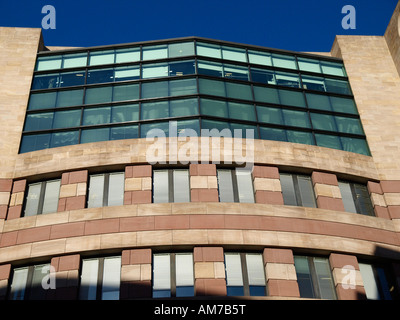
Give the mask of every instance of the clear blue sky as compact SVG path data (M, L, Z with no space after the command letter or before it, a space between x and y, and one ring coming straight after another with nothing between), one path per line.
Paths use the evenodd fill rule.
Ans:
M0 0L0 26L17 27L33 27L40 28L43 16L41 12L43 5L53 5L56 10L56 30L43 30L45 44L51 46L93 46L190 36L197 36L282 49L301 51L330 51L335 35L383 35L398 0L239 0L87 0ZM356 10L356 30L344 30L340 24L344 16L341 12L343 5L353 5Z

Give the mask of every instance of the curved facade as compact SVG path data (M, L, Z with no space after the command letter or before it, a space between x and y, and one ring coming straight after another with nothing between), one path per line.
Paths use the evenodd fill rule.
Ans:
M2 165L0 188L0 296L4 299L132 299L168 297L251 297L255 299L399 299L400 263L400 189L399 140L400 80L395 52L398 47L398 5L384 37L337 36L330 53L322 55L284 51L194 37L105 47L48 50L42 43L40 29L0 28L0 37L5 46L0 52L1 83L0 92L3 132L0 157Z

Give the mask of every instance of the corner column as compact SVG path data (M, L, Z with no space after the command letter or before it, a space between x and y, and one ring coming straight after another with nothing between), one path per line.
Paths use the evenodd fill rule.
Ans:
M20 218L22 214L22 210L27 182L24 178L24 180L18 180L13 182L11 197L8 210L7 218L8 220L13 219Z
M132 250L125 250L122 252L121 269L121 276L120 299L125 300L136 298L152 298L152 286L151 282L152 272L152 253L151 249L134 249Z
M226 296L227 292L225 275L224 256L224 252L222 247L194 247L194 264L195 286L195 296Z
M294 262L294 258L292 250L288 249L283 249L265 248L263 253L266 277L268 296L289 297L300 297L299 286L298 288L297 277Z
M49 296L47 296L47 299L54 300L75 300L78 298L79 284L79 277L80 257L79 253L75 255L72 255L57 257L51 259L51 267L53 267L53 272L55 272L56 284L56 289L49 289Z
M6 296L7 294L8 284L10 276L11 270L11 264L7 264L5 265L0 265L0 300L4 300L8 297Z
M10 197L13 184L13 183L12 179L0 179L0 219L5 219L7 215L8 206L10 201Z
M139 165L137 166L127 166L125 169L125 186L124 201L124 205L150 203L152 202L152 165Z
M373 182L368 180L367 187L371 200L374 210L375 216L383 218L390 219L389 211L386 205L386 203L380 183Z
M190 164L189 170L190 174L190 180L191 202L218 202L219 200L218 187L216 165L214 164Z
M62 175L58 207L58 212L73 210L81 209L85 208L86 202L86 198L88 178L88 170L82 170L80 171L71 172L63 173Z
M253 179L253 183L256 203L272 204L283 205L284 203L282 192L279 171L277 167L264 166L254 166L252 175Z
M384 199L388 209L389 215L391 219L400 219L400 181L398 180L388 180L386 181L381 181L380 183L383 194Z
M362 279L361 273L359 269L358 261L356 256L332 253L329 258L330 267L332 272L337 295L339 300L362 300L366 299L366 294Z
M318 208L339 211L345 211L337 178L335 174L332 174L314 171L311 176L314 188Z

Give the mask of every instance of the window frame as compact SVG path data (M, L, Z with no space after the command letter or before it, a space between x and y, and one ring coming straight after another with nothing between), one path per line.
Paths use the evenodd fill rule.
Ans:
M351 194L354 207L356 212L351 211L347 211L345 206L344 205L345 209L346 212L359 214L367 216L376 216L375 213L373 206L372 201L370 196L366 185L359 183L349 181L339 180L338 183L341 194L343 193L343 188L342 190L341 185L347 185L350 189ZM365 204L370 208L370 209L369 213L362 210L363 206L360 203L360 197L357 196L357 194L356 190L357 186L361 186L368 195L368 203ZM343 197L342 195L342 199L343 201Z
M249 254L260 255L263 260L262 253L254 252L231 252L227 251L229 252L224 252L224 259L225 275L227 291L227 296L234 296L228 294L228 281L226 259L226 255L233 254L238 254L240 259L240 263L242 276L243 297L247 297L251 296L260 297L260 296L254 295L250 295L250 291L249 274L247 264L247 255ZM267 279L264 265L263 265L264 279L265 282L263 286L264 290L264 295L261 296L267 296L268 296L267 281ZM262 259L263 263L264 264L264 259L263 261Z
M46 194L47 184L53 182L59 182L59 190L57 200L57 206L58 208L58 204L60 197L61 183L61 179L53 179L49 180L41 181L37 182L33 182L29 184L27 186L24 198L23 213L23 217L40 215L44 214L57 213L57 208L56 208L54 212L43 212L45 202L45 198ZM36 184L40 184L40 190L38 204L37 212L35 214L27 215L26 214L27 204L28 206L29 187L32 185L38 185Z
M99 207L106 207L110 206L109 203L110 181L110 175L115 174L123 174L124 178L123 191L122 196L123 196L121 205L123 205L124 201L125 181L125 172L123 171L115 171L117 172L96 173L91 174L89 175L87 191L86 208L95 208L100 206L94 206L94 207L90 205L90 195L91 177L96 176L103 176L103 186L102 205ZM113 206L118 206L116 205L110 205Z
M241 203L240 200L240 193L237 175L237 168L226 168L220 167L222 168L217 168L217 178L218 196L219 202L231 202L225 201L221 201L220 184L219 171L230 171L231 176L232 186L233 196L232 194L233 199L233 203ZM246 201L242 203L255 203L254 188L251 171L250 173L251 182L252 188L252 196L253 194L252 200L254 201L250 202Z
M169 255L170 263L169 267L170 271L170 289L169 287L170 294L169 298L184 297L192 297L191 295L187 296L177 296L177 283L176 260L176 256L180 254L187 254L191 255L192 259L192 265L193 285L189 287L193 287L193 296L195 296L195 269L194 256L193 252L188 252L157 252L152 254L152 284L151 282L152 288L152 299L162 299L167 298L163 296L157 297L154 296L154 282L155 278L154 273L155 268L154 259L154 255Z
M106 259L111 258L120 258L120 267L119 290L119 296L118 300L120 300L121 291L122 259L122 255L111 255L113 256L90 257L86 257L81 259L80 264L79 275L78 296L78 300L102 300L100 301L111 300L109 299L102 299L103 292L104 276L104 263ZM95 299L82 299L81 296L83 293L81 292L82 286L82 281L83 261L85 260L97 260L98 266L97 272L96 291L96 295Z
M32 292L34 292L33 287L33 278L35 270L35 267L40 266L47 266L49 267L49 271L50 273L51 263L49 262L47 263L43 263L32 265L17 267L13 268L12 273L7 290L7 300L46 300L46 295L47 297L48 290L42 288L43 290L44 299L38 299L38 297L31 297ZM21 299L12 299L13 292L12 288L13 282L15 278L15 270L19 270L17 269L27 269L27 276L26 281L24 285L24 289L23 298ZM45 274L44 273L42 279L47 275Z
M294 206L307 207L303 205L303 201L300 189L300 187L298 179L299 176L309 178L311 183L311 194L314 204L315 205L311 208L317 208L317 204L315 192L312 182L311 176L309 175L295 173L281 172L280 173L280 181L282 180L281 177L283 175L290 175L292 179L292 184L294 191L295 201L296 199L296 204L291 206ZM282 194L285 206L286 205L291 205L285 203L285 200L282 183L281 182L282 190Z
M307 260L308 265L311 284L312 285L313 297L303 297L306 298L323 299L322 296L321 291L318 280L318 275L316 271L316 268L314 259L318 259L322 258L326 261L329 268L330 279L332 286L333 287L331 287L334 298L333 300L337 300L338 298L335 285L331 267L330 266L329 259L325 257L319 256L298 255L294 255L294 258L298 257L299 258L306 258ZM298 273L295 266L296 276L298 279ZM300 286L299 287L300 296L301 298L301 293Z
M185 168L183 167L181 168L161 168L153 169L152 172L152 185L153 183L152 192L152 203L175 203L174 180L174 171L185 171L187 172L188 182L188 199L187 203L191 201L190 182L190 173L189 168ZM167 171L168 181L168 201L166 202L156 202L154 201L155 191L154 185L156 181L155 182L154 173L158 171L159 172L163 171Z

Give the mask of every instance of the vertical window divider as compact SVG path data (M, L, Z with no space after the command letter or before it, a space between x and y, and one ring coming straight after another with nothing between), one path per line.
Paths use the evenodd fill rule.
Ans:
M234 202L239 202L238 186L236 174L236 167L235 170L231 170L232 179L233 191Z
M168 196L169 202L174 202L174 192L173 169L168 169Z
M240 252L241 264L243 280L243 286L244 296L250 296L250 287L248 275L247 263L246 258L246 254L242 252L241 254Z
M293 174L292 176L294 188L295 194L296 199L298 206L302 206L302 201L301 197L299 184L298 182L297 175Z
M38 206L38 210L37 215L42 214L43 210L44 198L46 190L46 182L41 182L40 185L41 185L40 190L40 194Z
M316 298L319 299L320 299L321 293L320 295L320 291L318 287L318 280L316 276L316 272L314 264L314 258L312 257L307 257L307 259L310 271L310 275L312 280L312 287Z
M30 296L32 289L33 276L34 270L34 266L32 265L28 267L28 269L27 280L25 285L24 300L28 299Z
M103 206L107 206L108 204L109 185L109 173L105 173L104 176L104 180L103 197Z
M98 261L98 272L97 276L96 295L96 300L101 300L102 290L103 277L104 269L104 258L99 258Z
M171 253L170 256L170 272L171 290L171 297L176 297L176 260L176 255L175 253Z

